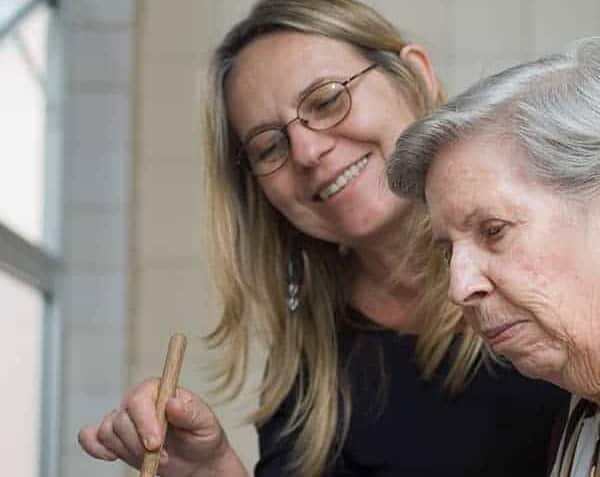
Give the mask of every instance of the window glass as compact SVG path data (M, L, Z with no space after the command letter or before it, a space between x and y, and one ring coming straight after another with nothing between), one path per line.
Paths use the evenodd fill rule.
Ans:
M4 132L0 146L0 170L4 171L0 176L0 221L35 244L41 242L43 227L42 219L44 186L46 95L45 89L47 32L48 14L47 8L40 6L32 12L4 38L0 42L0 130Z
M39 476L41 427L42 355L43 322L44 302L39 292L0 271L0 303L2 303L2 332L0 338L0 381L4 390L0 410L0 421L4 430L0 435L0 448L4 457L3 474L22 477L35 477Z
M4 25L7 21L11 20L18 11L27 4L30 3L30 0L2 0L0 3L0 25Z

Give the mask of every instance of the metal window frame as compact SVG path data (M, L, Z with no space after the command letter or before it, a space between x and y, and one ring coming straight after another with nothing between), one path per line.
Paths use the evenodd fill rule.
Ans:
M62 357L61 353L62 329L62 321L60 317L60 307L57 300L59 294L58 285L60 270L60 260L41 245L34 244L27 240L0 221L0 270L39 291L44 300L42 342L42 382L40 383L41 417L39 468L38 475L42 477L57 477L61 475L60 448L59 444L62 382ZM0 45L38 6L58 7L58 0L32 0L21 8L4 23L0 25ZM51 210L45 210L43 214L48 214ZM56 217L45 217L49 219L56 220Z
M3 40L40 4L47 3L43 0L32 0L18 10L6 21L2 24L0 24L0 42Z
M45 4L52 8L59 8L59 0L31 0L31 1L16 11L12 17L0 25L0 43L8 35L40 4Z
M42 361L40 391L41 409L41 432L39 437L40 451L39 460L40 464L38 473L39 477L58 477L60 473L60 450L58 445L60 432L60 400L62 380L62 357L60 351L62 324L59 307L56 302L58 276L60 268L58 259L39 247L32 244L0 222L0 269L21 282L27 284L36 289L42 294L44 305L42 320L42 347L41 351Z
M56 278L59 266L59 261L54 257L40 247L34 245L23 238L0 222L0 269L39 290L46 296L51 296L55 293Z

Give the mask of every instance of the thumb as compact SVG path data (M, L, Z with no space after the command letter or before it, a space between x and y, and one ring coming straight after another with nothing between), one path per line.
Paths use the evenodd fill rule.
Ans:
M215 415L207 404L195 394L179 389L176 397L172 398L167 402L166 411L167 419L172 426L181 430L185 430L202 437L214 436L222 431L220 425Z

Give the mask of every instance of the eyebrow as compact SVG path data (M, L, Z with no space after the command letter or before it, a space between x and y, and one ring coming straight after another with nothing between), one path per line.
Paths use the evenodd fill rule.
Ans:
M462 229L463 228L468 228L471 224L472 223L474 218L479 215L481 210L480 207L476 207L473 211L468 214L467 215L463 220L461 224Z
M268 130L281 128L283 124L279 123L269 122L271 123L262 123L251 128L245 135L240 142L245 146L249 140L256 135L264 131Z
M432 241L435 246L438 247L445 245L451 242L450 238L445 235L441 234L437 234L432 229ZM472 223L474 218L480 214L481 210L478 206L473 211L468 214L461 222L460 227L463 229L470 227L471 223Z
M313 90L319 86L329 81L339 81L332 78L334 76L321 76L316 78L312 81L296 95L295 103L296 111L301 101ZM242 139L242 144L246 144L248 140L257 134L270 129L277 129L282 127L287 123L279 123L270 122L259 124L251 128Z

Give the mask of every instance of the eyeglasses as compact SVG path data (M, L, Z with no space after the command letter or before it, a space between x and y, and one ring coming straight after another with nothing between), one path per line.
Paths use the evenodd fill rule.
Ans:
M252 173L256 176L263 176L273 173L284 165L289 157L290 143L288 127L298 120L305 127L314 131L322 131L330 129L341 123L350 113L352 106L352 99L348 86L352 81L376 67L376 64L372 64L358 73L343 81L329 81L319 85L307 93L301 100L297 107L297 116L280 127L272 127L258 131L245 140L240 152L244 154L248 165Z

